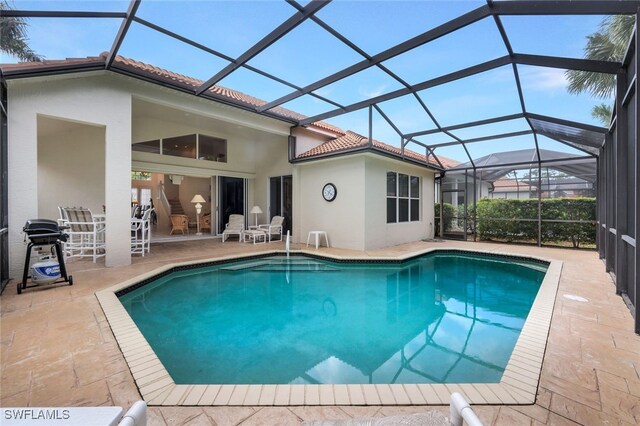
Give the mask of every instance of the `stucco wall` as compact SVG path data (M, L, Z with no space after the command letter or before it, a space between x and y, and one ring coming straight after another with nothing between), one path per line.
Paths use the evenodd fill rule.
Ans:
M309 230L322 230L327 231L332 246L342 248L364 250L386 247L433 237L434 209L434 172L424 168L374 154L356 154L307 163L297 163L295 169L294 180L297 184L297 191L294 196L294 204L297 208L294 220L298 222L295 228L297 232L296 241L305 243ZM386 209L386 174L389 171L397 172L420 177L420 221L410 222L387 224ZM333 202L325 202L321 192L324 185L329 182L334 183L339 194Z
M366 231L365 248L370 249L391 246L433 237L434 227L434 173L424 168L407 164L399 161L378 156L368 156L366 160L366 184L365 217ZM386 172L395 172L420 177L420 220L416 222L387 223L386 204Z
M358 250L363 250L365 246L365 225L364 221L365 213L365 162L363 156L349 156L340 158L297 164L294 176L294 228L295 242L306 242L309 230L322 230L327 232L332 246ZM326 202L322 196L322 190L325 184L331 182L337 187L337 198L332 202Z
M333 138L333 135L326 135L322 133L302 128L296 128L293 134L296 138L296 148L295 155L297 156L312 149Z
M9 252L10 274L14 277L21 275L24 258L24 249L22 227L26 220L38 216L38 145L37 116L43 115L105 128L104 148L104 203L108 206L128 206L130 201L131 137L131 94L99 75L92 74L82 78L72 78L68 76L8 81L8 148ZM130 264L130 209L108 208L107 219L106 241L109 248L105 262L109 266ZM79 181L75 186L84 187L88 195L93 190ZM62 193L67 188L61 187L57 192Z
M95 213L102 213L102 207L105 203L105 128L86 125L67 125L63 121L57 124L69 129L46 134L42 134L42 128L48 126L42 122L51 120L47 118L39 117L38 149L38 218L57 219L59 215L58 206L66 207L77 206L87 207Z

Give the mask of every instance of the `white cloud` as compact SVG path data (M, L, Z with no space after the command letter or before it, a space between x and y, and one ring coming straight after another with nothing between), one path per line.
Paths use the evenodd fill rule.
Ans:
M367 99L382 95L382 94L386 93L387 85L388 84L383 84L375 87L369 88L361 87L357 90L359 94Z
M559 91L565 92L568 84L568 81L565 75L565 70L561 69L536 67L526 67L520 71L522 84L524 89L536 90L551 93L555 93Z

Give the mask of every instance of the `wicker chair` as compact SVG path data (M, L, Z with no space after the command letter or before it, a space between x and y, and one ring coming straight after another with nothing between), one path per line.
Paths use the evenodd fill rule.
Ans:
M188 228L189 221L187 215L173 214L170 216L172 229L170 233L171 236L175 232L180 231L184 235L186 230L187 235L189 232L189 226Z
M200 230L202 231L206 229L211 229L211 214L208 213L203 215L200 219Z

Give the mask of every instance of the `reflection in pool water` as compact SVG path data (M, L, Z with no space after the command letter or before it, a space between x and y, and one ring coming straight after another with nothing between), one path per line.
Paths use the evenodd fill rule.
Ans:
M172 273L119 298L177 384L392 383L487 383L499 381L546 271L545 265L477 255L440 253L427 255L399 264L344 264L299 257L253 260Z

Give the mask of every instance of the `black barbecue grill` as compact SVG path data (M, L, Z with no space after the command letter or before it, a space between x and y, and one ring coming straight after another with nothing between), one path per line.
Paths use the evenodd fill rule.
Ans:
M26 255L22 282L18 283L17 290L19 295L24 289L37 286L38 284L27 286L27 281L30 267L31 251L33 247L42 246L54 246L60 270L61 279L50 284L57 283L66 282L73 286L73 280L71 275L67 276L62 247L62 243L67 241L67 235L63 230L68 228L60 226L56 221L45 219L31 219L26 222L23 228L23 231L29 239Z

